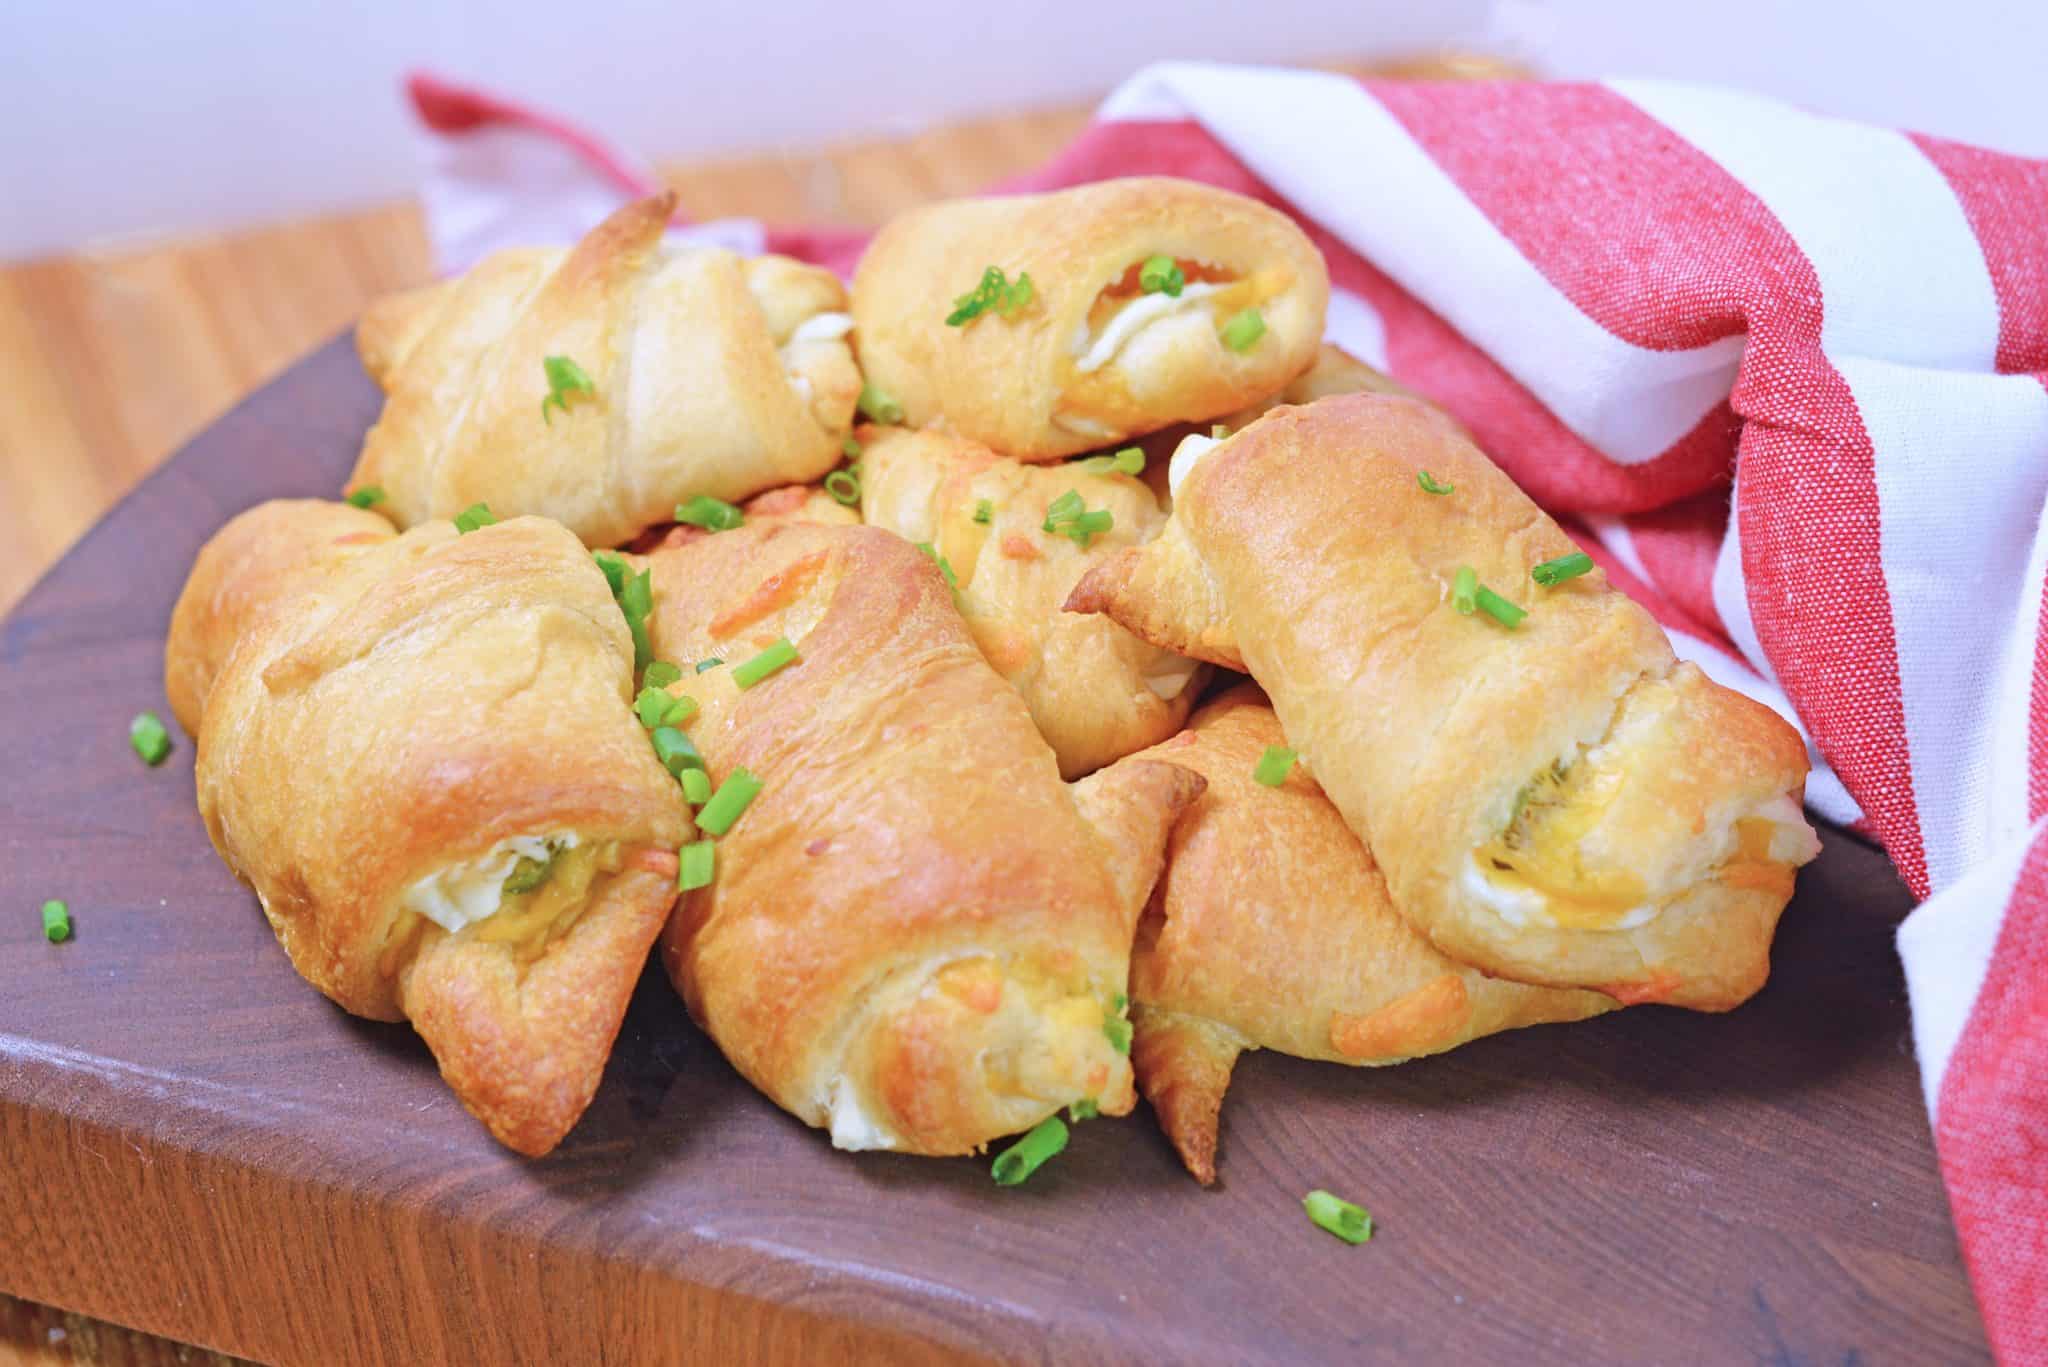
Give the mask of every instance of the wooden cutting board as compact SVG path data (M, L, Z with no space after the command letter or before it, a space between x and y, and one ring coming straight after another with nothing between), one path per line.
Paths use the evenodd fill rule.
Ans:
M1146 1114L1079 1125L1069 1151L1018 1190L994 1188L985 1161L842 1155L751 1091L692 1026L657 971L641 983L596 1102L556 1155L530 1163L499 1149L454 1101L408 1028L347 1018L294 976L251 898L213 856L193 806L190 741L152 772L127 749L128 717L162 702L160 640L195 549L231 514L264 498L336 491L379 399L338 340L244 403L124 501L19 606L0 633L0 1290L238 1354L283 1362L913 1361L975 1353L1038 1361L1963 1362L1987 1357L1931 1151L1891 932L1910 900L1876 851L1832 833L1781 928L1772 983L1754 1002L1723 1018L1649 1008L1482 1041L1439 1059L1372 1072L1249 1055L1225 1111L1221 1188L1204 1193L1187 1178ZM1298 1200L1321 1186L1371 1208L1380 1233L1354 1249L1310 1226ZM36 907L49 896L70 902L77 939L44 943Z

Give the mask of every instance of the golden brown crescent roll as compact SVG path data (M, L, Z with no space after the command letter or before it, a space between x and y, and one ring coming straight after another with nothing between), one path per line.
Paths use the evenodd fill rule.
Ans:
M1062 613L1066 596L1092 565L1153 535L1165 520L1146 484L1126 474L1090 471L1077 464L1025 466L975 443L935 431L863 427L862 508L865 521L936 549L956 575L960 612L989 663L1019 690L1067 778L1078 777L1169 735L1181 725L1205 672L1198 662L1157 649L1104 617ZM1114 523L1083 546L1073 537L1043 530L1048 507L1071 490L1090 511L1108 511Z
M1794 870L1819 848L1799 809L1807 763L1799 736L1771 711L1678 662L1653 618L1594 571L1547 588L1532 583L1532 567L1576 551L1561 530L1443 416L1410 399L1354 394L1276 410L1219 444L1191 437L1174 457L1175 509L1160 537L1091 571L1068 606L1106 613L1163 647L1244 668L1266 687L1287 736L1383 870L1397 908L1445 954L1495 975L1545 985L1594 987L1622 1000L1725 1010L1764 983L1773 928L1792 890ZM1528 615L1516 627L1456 610L1452 591L1460 566ZM1435 496L1418 485L1423 470L1454 492Z
M277 604L289 599L332 564L392 538L392 526L378 515L347 504L317 500L275 500L247 510L226 523L201 549L173 611L166 644L165 687L173 713L188 732L197 735L208 691L237 640Z
M663 961L693 1013L740 1071L772 1099L847 1149L888 1149L934 1155L967 1153L1088 1097L1113 1115L1133 1106L1129 1060L1118 1045L1131 938L1175 815L1200 788L1200 778L1162 762L1123 762L1069 789L1020 698L981 658L935 565L907 542L878 528L788 525L728 531L653 554L653 644L664 660L726 662L672 685L702 706L686 730L721 785L747 770L764 786L716 846L715 881L684 896L662 940ZM779 637L794 643L799 659L742 690L735 669Z
M251 886L298 972L347 1010L376 1019L411 1019L458 1097L505 1144L529 1156L548 1152L578 1118L594 1092L629 995L676 893L676 849L692 828L680 793L630 709L634 646L603 575L575 538L555 523L523 517L458 536L449 523L431 522L335 561L242 635L213 683L199 730L196 783L199 808L222 859ZM296 502L267 510L271 534L283 537L295 521L316 544L333 530L320 506ZM240 572L223 550L206 567L224 580ZM262 572L261 549L242 564Z
M1313 364L1329 295L1326 267L1318 251L1290 218L1253 200L1194 182L1157 177L1112 180L1047 194L955 200L901 215L878 232L859 265L852 294L861 364L868 380L901 405L911 426L939 425L1019 459L1042 460L1077 453L1183 421L1206 421L1273 393ZM974 291L991 267L1014 289L1021 276L1030 279L1029 302L1013 298L954 326L958 297ZM1146 289L1144 263L1170 257L1180 278L1174 289Z
M1278 721L1254 684L1230 689L1198 709L1187 731L1143 754L1193 769L1208 785L1173 830L1167 863L1138 928L1130 985L1136 1079L1189 1170L1203 1184L1214 1181L1219 1112L1237 1054L1268 1047L1296 1056L1357 1065L1381 1065L1447 1050L1483 1035L1522 1026L1587 1018L1613 1008L1612 998L1596 992L1535 987L1488 977L1439 953L1396 913L1373 859L1299 763L1277 788L1258 783L1253 774L1267 747L1285 745Z
M617 545L670 516L678 502L703 493L731 501L777 485L815 479L839 461L861 384L845 336L851 324L842 287L829 272L776 256L744 259L723 250L662 246L673 197L663 194L623 208L570 250L522 250L495 254L458 279L373 304L358 329L359 352L388 395L385 410L367 439L350 486L378 485L389 495L382 509L404 527L485 501L500 518L531 512L555 518L591 545ZM547 358L564 356L582 369L594 389L551 406Z
M858 495L853 504L842 503L819 485L791 485L761 493L740 505L745 525L760 527L788 522L837 526L858 525L862 520L857 508ZM626 548L640 555L716 534L696 525L680 523L649 529Z

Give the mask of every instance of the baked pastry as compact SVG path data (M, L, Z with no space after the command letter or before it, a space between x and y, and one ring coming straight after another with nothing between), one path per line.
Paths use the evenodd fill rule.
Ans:
M1441 954L1400 917L1368 852L1298 762L1276 787L1254 775L1269 747L1285 745L1279 723L1256 686L1244 683L1205 703L1182 734L1143 753L1199 772L1208 785L1174 829L1165 868L1136 933L1130 988L1136 1080L1190 1172L1205 1185L1213 1181L1220 1109L1235 1060L1244 1049L1270 1048L1296 1056L1357 1065L1383 1065L1446 1050L1480 1036L1521 1026L1583 1019L1614 1008L1614 999L1597 992L1536 987L1490 978Z
M711 885L686 893L662 938L662 960L693 1014L746 1078L806 1123L829 1129L835 1146L940 1155L970 1152L1081 1100L1120 1115L1134 1104L1122 1011L1131 939L1174 817L1201 787L1199 777L1164 763L1125 761L1069 788L1018 695L988 667L962 624L938 567L909 543L881 529L789 525L727 531L649 556L653 580L652 640L657 656L684 664L680 690L701 707L686 730L720 787L751 775L763 786L717 844ZM796 661L742 689L744 662L783 637L795 646Z
M630 710L634 653L627 626L593 557L559 524L523 517L462 534L433 521L339 559L241 634L212 683L198 734L196 784L199 809L218 853L253 890L297 971L346 1010L378 1020L410 1019L461 1101L507 1146L531 1156L553 1149L592 1096L633 987L676 894L676 850L692 829L684 801ZM312 542L331 536L334 520L319 506L295 502L262 513L272 537L298 523ZM200 563L222 582L265 568L262 553L232 564L225 548ZM167 653L191 649L175 631Z
M1314 363L1329 295L1325 262L1304 233L1287 216L1245 197L1189 181L1155 177L1105 181L1047 194L952 200L899 216L878 232L856 271L852 299L861 364L868 381L901 406L910 426L937 425L1021 460L1043 460L1085 451L1179 422L1207 421L1277 391Z
M863 427L861 495L864 520L935 549L955 575L959 610L988 662L1019 690L1067 778L1078 777L1173 733L1181 724L1206 672L1198 662L1157 649L1104 617L1063 613L1064 599L1092 565L1155 534L1165 519L1147 485L1130 475L1073 464L1027 465L1003 457L976 443L937 431ZM1048 507L1074 494L1090 513L1109 512L1113 523L1099 534L1044 531Z
M1799 736L1773 712L1678 662L1654 619L1592 569L1547 588L1532 581L1533 567L1577 553L1572 541L1441 414L1411 399L1355 394L1277 409L1220 443L1189 437L1174 459L1175 509L1160 537L1098 566L1076 590L1069 608L1105 612L1159 646L1248 671L1266 687L1287 737L1383 870L1397 908L1445 954L1495 975L1538 984L1593 987L1621 1000L1725 1010L1762 986L1775 924L1792 891L1794 870L1819 849L1800 807L1807 761ZM1469 570L1518 625L1459 610L1461 568Z
M622 208L570 250L524 250L495 254L458 279L373 304L358 328L358 351L388 397L351 478L351 487L380 486L388 496L380 508L403 528L484 502L502 518L531 512L559 520L590 545L620 545L696 494L735 500L774 486L817 479L839 461L861 385L845 335L851 325L841 284L827 271L775 256L744 259L724 250L661 245L674 197L664 194ZM590 388L558 387L548 372L551 356L573 362Z
M744 525L759 527L789 522L844 527L861 524L857 494L851 504L842 502L818 485L789 485L756 495L740 505ZM683 522L652 528L628 544L628 549L640 555L719 533L710 529Z

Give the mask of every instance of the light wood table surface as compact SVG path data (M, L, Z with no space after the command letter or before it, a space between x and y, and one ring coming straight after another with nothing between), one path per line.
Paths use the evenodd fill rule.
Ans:
M0 614L131 487L193 435L297 358L352 323L368 300L430 279L432 267L419 209L410 201L295 223L126 249L87 250L0 268L0 364L9 392L0 406ZM742 216L789 224L872 226L917 203L971 192L1045 162L1084 127L1092 105L972 120L901 138L664 170L692 218ZM215 1354L0 1295L0 1367L86 1362L115 1367L167 1367L229 1362ZM1518 74L1492 60L1449 55L1369 68L1379 74L1431 77ZM1363 73L1368 67L1337 63L1334 69Z

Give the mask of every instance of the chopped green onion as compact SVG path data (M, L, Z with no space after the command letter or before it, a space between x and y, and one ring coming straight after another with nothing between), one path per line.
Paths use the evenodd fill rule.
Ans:
M593 551L593 558L604 575L615 598L623 592L629 573L629 568L625 560L615 552L606 550Z
M735 685L742 690L748 689L800 658L797 649L786 637L782 637L752 658L735 666L732 675Z
M1105 1036L1118 1053L1126 1055L1130 1053L1133 1031L1131 1021L1119 1015L1113 1015L1105 1018L1103 1027Z
M991 500L985 498L977 500L972 519L975 523L985 525L991 523L993 514L993 505Z
M687 695L677 695L672 698L663 719L664 723L672 727L677 727L685 724L697 714L699 708L695 699Z
M1113 525L1113 515L1107 508L1082 513L1059 527L1058 532L1068 537L1085 550L1094 536L1109 531Z
M1171 297L1179 297L1185 285L1185 275L1175 259L1170 255L1160 254L1146 259L1141 266L1139 280L1141 291L1147 294L1164 293Z
M1082 469L1096 474L1119 473L1134 476L1142 475L1146 465L1146 459L1142 448L1134 446L1112 453L1087 458L1079 463Z
M856 438L850 434L842 439L841 447L842 453L847 459L857 461L862 456L862 447Z
M43 930L46 938L51 944L60 943L72 937L73 930L67 905L63 900L50 899L44 902L41 907Z
M1532 568L1531 576L1539 585L1552 586L1587 573L1595 566L1592 558L1584 552L1575 552L1539 564Z
M1477 608L1478 581L1475 570L1468 566L1460 566L1455 573L1452 589L1452 603L1458 613L1470 616Z
M153 711L145 711L132 718L129 731L131 745L138 757L151 767L159 765L169 754L172 744L166 728L160 718Z
M957 596L959 587L956 573L947 558L938 552L935 546L929 542L915 543L917 549L934 562L949 588Z
M1304 1210L1314 1224L1350 1244L1362 1244L1372 1237L1373 1223L1369 1214L1361 1208L1324 1190L1310 1191L1303 1199Z
M708 657L697 662L694 667L694 672L700 675L724 664L724 659L717 657Z
M642 676L642 683L648 686L660 688L678 681L683 677L681 669L671 662L657 660L648 664Z
M496 524L498 520L485 502L479 502L470 506L455 516L453 522L458 534L466 534L487 526Z
M381 486L369 485L352 491L346 495L346 502L359 509L368 509L386 500L387 496Z
M877 423L892 424L902 423L905 415L900 403L878 385L870 380L865 382L858 398L857 404L859 411Z
M824 489L835 501L844 506L858 506L863 492L860 477L851 470L841 469L828 474L824 482Z
M707 495L698 495L677 506L673 514L676 521L715 531L734 529L743 525L744 517L741 510L729 502Z
M1210 437L1214 441L1221 441L1231 437L1231 428L1226 424L1218 423L1212 425Z
M723 836L748 807L764 786L763 781L742 766L733 770L719 786L696 816L699 829L713 836Z
M1418 471L1417 480L1420 487L1426 492L1433 495L1450 495L1454 490L1454 485L1437 481L1427 470Z
M710 798L712 790L710 780L706 771L696 768L686 768L679 777L686 800L693 806L700 806Z
M521 895L535 890L548 880L555 864L556 855L552 850L546 858L521 857L503 882L502 891L505 895Z
M651 739L657 758L670 773L678 776L686 769L704 767L703 757L688 736L673 726L661 725L653 729Z
M1008 281L1005 272L999 267L991 265L985 271L974 289L956 298L953 311L946 318L946 325L956 327L963 326L992 309L1005 318L1011 317L1029 306L1036 293L1028 273L1021 273L1014 283Z
M1041 1122L1012 1145L999 1153L993 1161L991 1171L996 1185L1015 1186L1024 1182L1043 1164L1065 1149L1069 1136L1067 1126L1055 1114Z
M1119 1013L1123 1012L1128 1003L1128 998L1126 994L1122 993L1117 993L1113 999L1113 1010Z
M1249 350L1266 331L1266 325L1260 312L1255 308L1241 311L1226 322L1221 330L1221 340L1234 352L1243 353Z
M1093 1098L1082 1098L1071 1104L1068 1108L1069 1119L1076 1123L1098 1117L1100 1113L1098 1102Z
M715 842L706 839L682 846L678 852L679 865L678 884L681 890L688 891L707 887L713 880L715 865Z
M651 730L663 723L672 697L663 689L651 686L643 687L635 699L633 709L643 727Z
M1079 516L1085 509L1084 501L1078 492L1070 489L1051 502L1047 508L1042 528L1046 532L1055 532L1061 524Z
M569 396L576 394L594 398L596 394L594 383L586 372L574 361L566 356L557 355L544 357L544 371L551 391L542 404L544 421L551 425L551 408L558 407L567 413Z
M1476 606L1505 627L1512 629L1526 616L1527 612L1483 585L1476 591Z
M635 652L634 668L638 672L652 662L652 651L647 628L647 621L652 609L651 570L644 570L626 580L616 597L628 626Z
M1282 785L1296 762L1298 755L1294 749L1280 746L1268 746L1255 766L1254 777L1257 782L1267 787L1278 787Z

